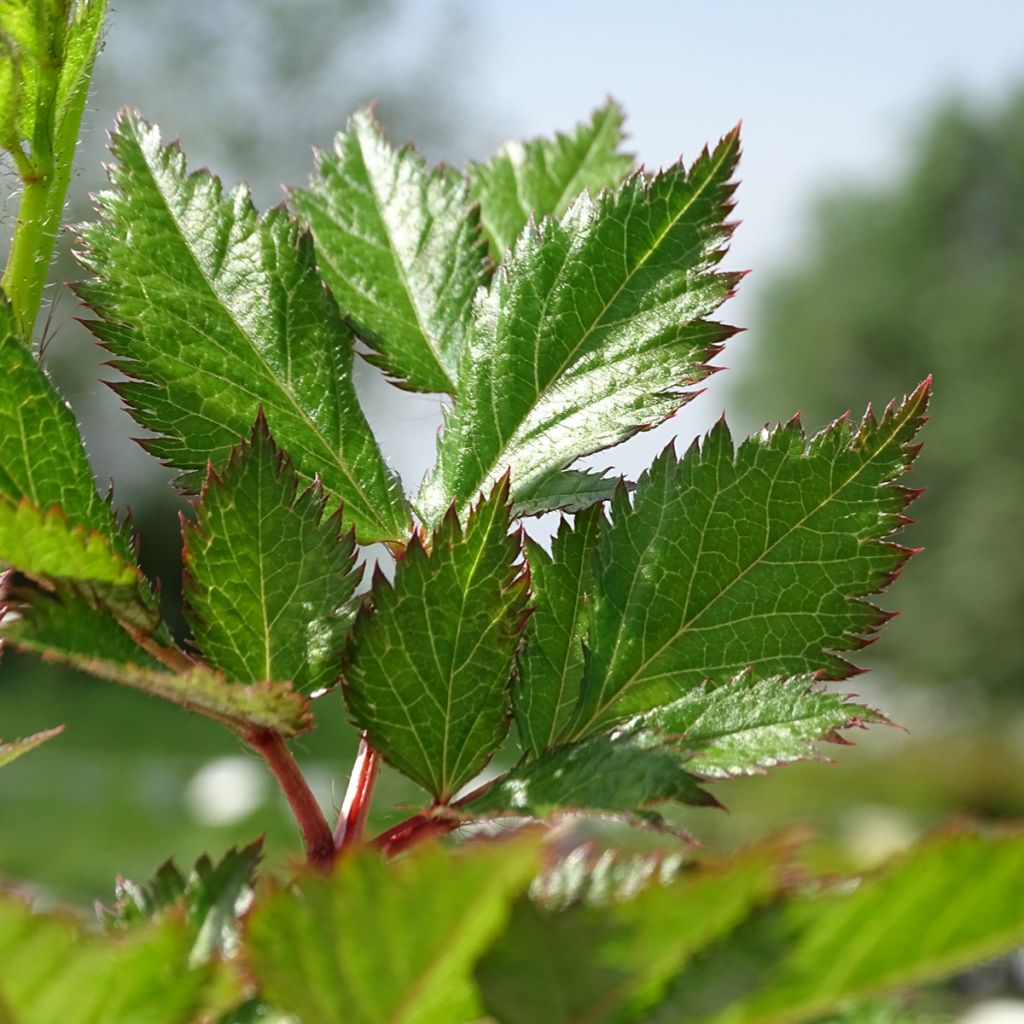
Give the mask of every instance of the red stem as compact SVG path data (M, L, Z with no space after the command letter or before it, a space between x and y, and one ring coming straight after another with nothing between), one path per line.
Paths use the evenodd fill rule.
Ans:
M361 841L372 797L373 790L380 766L380 755L370 744L364 732L361 739L340 815L333 837L334 845L340 855Z
M329 825L306 780L280 734L271 729L254 729L246 731L243 735L244 740L263 757L276 777L301 830L309 865L322 870L329 868L334 858L334 844Z
M433 816L429 810L417 814L399 823L377 836L373 841L373 845L379 849L385 856L392 857L427 839L445 835L453 831L463 823L459 818Z

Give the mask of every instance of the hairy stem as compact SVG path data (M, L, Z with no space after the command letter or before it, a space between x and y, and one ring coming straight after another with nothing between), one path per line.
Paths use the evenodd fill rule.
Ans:
M270 729L253 729L243 733L244 741L262 756L276 777L297 821L303 837L308 864L321 870L328 870L334 858L335 849L331 830L321 809L292 755L280 734Z
M334 844L339 853L343 853L361 841L372 797L373 790L380 766L380 755L370 744L364 732L361 739L340 815L334 834Z

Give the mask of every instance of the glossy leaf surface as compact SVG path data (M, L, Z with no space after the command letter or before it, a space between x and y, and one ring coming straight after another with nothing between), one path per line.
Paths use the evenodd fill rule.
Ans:
M611 522L603 526L586 679L572 735L585 735L602 725L670 702L707 680L724 682L751 665L757 677L822 671L825 678L844 678L854 670L840 653L855 650L889 618L864 599L884 588L899 571L910 552L884 540L904 522L903 513L914 493L892 483L908 469L917 449L912 443L928 400L927 381L900 405L891 405L879 422L870 413L856 431L843 418L808 441L796 421L748 440L736 452L723 422L680 460L667 449L638 483L633 503L623 490L613 502Z
M320 153L310 190L293 192L294 205L313 230L320 266L339 305L350 317L359 335L375 350L370 360L401 386L418 391L456 393L459 361L476 289L487 282L489 271L477 210L471 206L466 179L449 167L428 170L423 159L409 146L395 150L368 109L357 113L336 140L333 154Z
M731 179L740 148L734 132L688 169L679 164L651 178L635 175L614 193L579 197L560 221L550 219L526 231L504 260L489 290L476 305L474 328L465 351L458 400L449 412L439 443L438 462L419 494L418 509L429 524L437 523L453 498L462 513L480 490L486 491L506 470L511 472L513 501L528 503L578 457L617 443L674 413L688 399L684 388L709 374L706 364L732 330L705 320L734 288L736 276L715 272L730 231L724 223L733 189Z
M306 1024L464 1024L483 1015L471 974L473 965L503 926L511 903L527 886L536 866L535 852L527 846L506 844L459 853L430 847L398 862L387 863L368 850L344 860L330 878L307 876L296 895L282 889L272 894L254 911L247 925L248 959L269 1003L297 1015Z
M509 532L508 485L504 480L476 507L464 529L452 511L433 535L429 554L415 535L398 564L393 586L379 575L373 589L372 612L361 613L354 628L344 671L345 696L353 722L368 733L372 745L402 771L429 791L440 802L446 802L488 762L507 732L510 676L525 616L528 583L516 561L520 553L520 538Z
M188 176L183 156L176 147L162 147L157 129L125 112L112 138L112 189L97 197L101 220L83 227L84 261L98 279L79 286L79 293L102 317L89 325L115 356L114 365L132 379L116 386L137 422L160 435L144 443L153 454L185 472L185 485L197 489L209 462L222 467L234 445L247 436L261 406L277 442L289 452L304 483L319 473L334 509L339 501L362 541L403 538L408 517L399 485L386 467L359 406L351 383L352 339L317 272L312 242L280 207L259 218L244 187L223 196L219 180L202 171Z
M342 648L354 614L349 605L357 580L353 537L341 535L341 516L324 517L324 499L316 486L299 493L300 482L289 458L278 450L261 416L249 441L236 450L221 474L211 471L196 507L196 524L183 523L186 554L186 609L195 640L206 661L236 682L290 681L297 690L306 693L334 685L338 678Z
M483 221L493 257L497 262L520 234L531 217L538 222L546 216L561 217L575 198L586 189L594 196L604 188L617 186L632 168L632 156L618 152L623 140L623 113L616 103L610 101L594 112L590 121L580 124L570 133L558 133L554 139L539 138L523 142L507 142L486 164L473 164L470 168L473 198L480 204Z

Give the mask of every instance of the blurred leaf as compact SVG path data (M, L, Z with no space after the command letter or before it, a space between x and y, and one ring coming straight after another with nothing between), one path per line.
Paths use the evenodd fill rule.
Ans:
M573 200L585 190L595 194L619 184L632 168L633 157L617 152L623 140L623 115L620 107L611 100L595 111L590 121L579 125L569 134L558 133L552 140L542 138L505 144L487 163L470 165L473 199L480 204L484 225L494 259L497 263L522 232L531 216L539 223L546 216L561 218Z
M1008 951L1024 942L1024 906L1008 894L1015 893L1024 867L1024 838L1019 834L989 836L968 834L924 843L879 872L860 880L808 888L762 914L757 914L678 977L657 1013L643 1019L650 1024L689 1021L772 1024L815 1020L845 1004L891 990L947 976L968 965Z
M319 473L333 509L341 502L361 541L403 538L408 517L400 486L386 467L358 403L351 382L352 340L316 270L312 243L280 207L259 218L244 187L222 199L220 181L203 171L187 176L181 151L161 146L158 130L125 112L112 138L112 150L118 162L110 171L114 188L98 197L102 220L82 227L86 251L82 260L99 278L78 286L79 293L102 317L89 325L115 355L114 366L134 379L116 386L138 422L161 436L144 442L150 452L185 471L185 484L196 488L209 462L223 466L233 446L247 436L261 406L279 444L289 452L302 479L308 483Z
M73 1021L94 1024L190 1024L204 1004L204 993L210 981L210 970L188 968L189 935L180 920L169 919L115 939L90 937L72 918L36 914L12 897L0 895L0 1018L21 1024L68 1024Z
M612 523L603 523L588 658L580 705L569 735L578 737L675 699L708 680L722 683L751 665L756 676L821 672L826 678L845 678L854 670L837 652L856 650L890 617L864 599L886 587L911 553L885 540L904 522L903 511L915 494L892 483L910 468L929 393L927 380L899 406L892 403L879 423L870 413L855 432L845 417L808 441L797 421L747 440L736 452L723 421L681 460L668 448L639 481L633 503L622 489L612 503Z
M471 206L466 179L448 167L427 170L424 160L409 146L395 151L368 109L354 115L344 133L337 135L334 154L320 154L311 189L293 191L293 203L312 229L323 274L341 308L348 313L360 337L375 350L371 360L400 386L417 391L456 393L458 366L475 291L489 279L485 243L480 233L479 211Z
M385 758L430 792L438 802L445 803L486 764L502 742L509 725L508 702L513 660L525 619L528 580L516 563L522 549L519 535L509 533L508 480L504 480L474 509L464 530L454 512L449 512L433 536L429 554L415 534L398 564L393 586L379 574L373 585L372 608L361 613L354 628L344 671L345 694L351 717Z
M536 867L536 855L531 844L504 844L458 851L429 846L400 861L388 863L369 850L345 858L329 878L307 875L296 891L279 890L264 898L251 915L246 929L248 961L266 999L282 1010L293 1012L306 1024L463 1024L482 1015L471 973L474 964L504 924L510 904L524 891Z
M619 442L675 413L688 399L682 388L708 376L706 364L732 330L705 320L730 293L738 277L715 272L731 229L724 223L733 189L731 178L739 152L738 134L727 135L712 154L704 153L689 170L678 164L654 177L635 176L614 193L578 197L563 218L528 227L495 276L489 292L476 303L474 326L464 351L458 399L448 413L438 446L438 462L420 490L417 509L428 524L436 524L454 498L460 512L510 470L513 501L535 507L538 492L558 491L556 475L580 457Z
M299 480L287 455L278 450L261 415L249 440L234 451L221 475L211 469L196 507L196 525L184 521L186 611L195 642L207 661L236 682L290 681L297 691L309 693L335 684L339 677L342 647L355 611L348 606L359 577L354 569L355 551L353 535L341 536L341 514L324 519L324 498L316 484L299 495Z
M9 764L21 756L60 734L65 727L63 725L20 739L7 743L0 741L0 767Z
M504 1024L579 1024L642 1019L640 1013L655 1003L672 978L701 950L725 935L775 890L779 849L761 846L733 858L695 866L663 884L649 884L628 898L598 906L580 902L566 909L548 910L526 898L519 899L508 927L478 966L477 976L487 1011Z

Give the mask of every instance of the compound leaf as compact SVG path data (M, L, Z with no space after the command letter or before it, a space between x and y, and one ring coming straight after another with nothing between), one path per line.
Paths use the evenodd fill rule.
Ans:
M470 971L504 924L510 904L526 888L537 866L533 845L503 845L455 852L429 846L398 862L388 863L368 850L344 859L330 878L307 875L297 892L278 890L260 902L247 924L247 957L265 998L282 1010L293 1012L306 1024L460 1024L483 1016Z
M508 481L503 479L473 511L464 529L452 509L434 534L429 554L415 535L397 566L393 587L380 575L373 588L373 611L361 613L354 628L344 671L345 692L351 717L386 758L444 803L483 767L500 744L508 728L509 687L515 652L524 623L528 583L517 562L522 547L518 535L509 533Z
M195 641L206 661L236 682L290 681L297 690L306 693L334 685L339 675L342 649L355 610L348 605L359 577L354 569L355 549L353 535L341 536L340 514L324 519L324 499L316 484L299 494L299 479L288 456L278 450L261 415L248 441L235 450L221 475L211 469L196 507L196 525L184 522L187 615Z
M543 138L507 143L485 164L472 164L469 169L473 197L480 205L483 222L494 260L498 262L532 217L538 222L547 216L561 217L575 198L586 189L594 194L620 183L632 168L633 158L618 151L623 139L623 113L614 100L595 111L589 122L578 125L570 134L559 133L551 140Z
M63 731L64 725L43 731L24 738L5 743L0 740L0 767L6 765L58 735Z
M775 676L759 680L750 673L746 673L721 687L703 686L690 691L673 703L641 717L643 724L671 735L692 754L686 762L687 769L705 778L723 778L760 773L775 766L816 757L816 740L840 741L839 731L872 723L887 723L886 717L869 707L849 702L848 697L822 689L808 676L786 679Z
M136 420L159 436L144 443L151 452L184 472L184 484L197 490L209 463L222 466L262 409L279 444L289 452L305 484L319 473L333 509L340 502L361 541L404 538L408 514L398 483L386 466L358 403L351 380L352 337L318 275L311 237L301 232L282 207L259 218L244 187L222 197L220 182L205 171L187 175L183 156L176 147L162 147L158 130L126 111L112 136L112 151L118 162L110 171L113 188L97 197L101 220L82 227L83 262L98 278L78 286L79 293L102 317L89 325L116 357L112 364L132 379L116 386Z
M460 373L459 394L439 439L438 462L421 489L417 508L428 523L436 524L453 499L462 513L476 495L510 470L513 502L531 505L538 494L552 487L558 473L579 457L617 443L673 414L690 397L681 389L708 376L706 364L732 330L704 319L729 295L738 277L715 271L731 229L724 223L734 185L730 181L739 151L738 133L733 132L710 154L705 152L689 170L679 164L651 178L638 173L614 192L580 196L561 220L548 219L527 229L506 256L488 292L480 294Z
M700 780L688 771L685 756L679 749L669 745L656 733L638 729L623 728L573 744L554 747L535 760L515 769L467 806L468 811L481 815L509 813L539 817L565 810L586 810L610 813L638 813L651 806L671 801L694 805L717 806L717 801L700 788Z
M578 704L584 669L584 639L587 633L594 580L592 561L604 512L598 505L576 515L574 527L564 518L554 539L550 557L538 543L528 539L526 550L531 572L531 603L534 609L525 631L523 645L518 657L518 680L512 694L518 731L524 747L535 757L557 744Z
M723 422L680 460L667 449L638 483L633 504L623 489L614 500L612 522L603 525L587 666L580 707L570 733L575 738L675 699L708 680L723 683L750 665L758 677L819 672L826 678L845 678L855 670L839 654L859 648L890 617L865 600L894 579L910 552L883 539L905 522L903 512L915 493L892 483L907 470L918 448L911 443L922 421L930 389L927 380L899 406L892 403L879 423L870 412L855 432L846 417L807 441L797 421L746 441L736 452Z
M459 359L475 292L489 277L485 242L480 232L479 211L471 206L466 179L448 167L428 170L423 159L409 146L395 151L368 109L357 113L336 140L333 154L319 154L311 190L293 192L293 203L312 229L323 274L341 308L347 312L358 334L375 352L369 359L401 386L413 390L456 394Z

